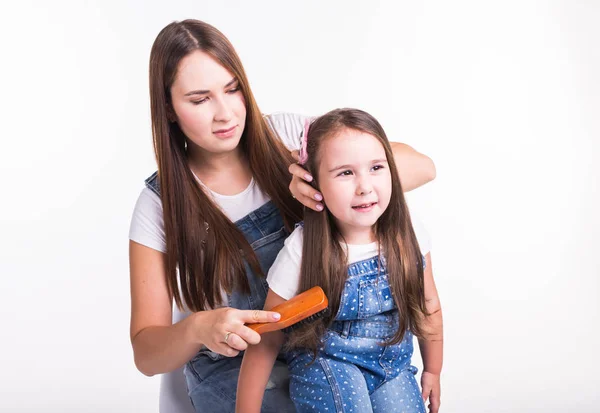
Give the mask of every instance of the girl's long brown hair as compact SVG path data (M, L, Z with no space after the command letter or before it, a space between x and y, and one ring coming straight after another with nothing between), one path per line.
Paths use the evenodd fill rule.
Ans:
M166 267L168 288L180 309L185 304L191 311L199 311L220 304L222 287L228 292L234 289L249 292L244 260L259 274L263 274L255 254L242 233L221 211L199 185L189 167L186 152L186 137L176 122L169 122L168 115L171 102L170 89L177 75L179 62L191 52L201 50L216 60L237 79L246 103L246 117L245 128L239 144L249 163L252 174L257 184L271 199L279 210L289 231L302 216L301 205L293 199L288 187L291 178L287 167L294 161L288 151L265 122L255 100L239 57L226 37L212 25L196 20L169 23L158 35L151 50L149 74L153 142L157 161L166 239ZM178 286L177 268L179 272L180 293Z
M399 329L385 344L395 344L402 341L405 332L408 328L418 337L423 337L423 318L427 313L425 305L423 273L423 260L413 228L390 145L383 129L377 120L367 113L356 109L336 109L318 118L310 125L307 141L308 159L305 166L314 178L313 185L319 189L318 177L319 155L321 146L326 139L336 136L345 129L352 129L372 135L383 145L391 174L392 188L390 203L376 223L375 234L380 250L380 255L384 255L390 286L399 315ZM294 330L290 335L287 344L288 348L309 348L315 354L325 329L330 325L338 312L348 270L348 259L342 244L343 240L330 211L316 212L306 208L304 214L304 237L299 291L304 291L317 285L322 287L329 300L329 314L323 318Z

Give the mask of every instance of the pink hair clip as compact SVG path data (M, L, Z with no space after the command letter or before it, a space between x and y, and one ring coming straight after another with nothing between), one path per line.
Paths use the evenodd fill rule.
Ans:
M307 140L308 132L310 124L310 121L307 119L304 124L304 129L300 137L299 164L303 165L307 162L308 158L307 149Z

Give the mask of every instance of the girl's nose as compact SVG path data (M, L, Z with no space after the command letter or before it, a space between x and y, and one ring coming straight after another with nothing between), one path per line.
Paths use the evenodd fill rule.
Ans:
M362 180L357 187L356 194L360 196L369 195L372 191L372 187L368 181Z

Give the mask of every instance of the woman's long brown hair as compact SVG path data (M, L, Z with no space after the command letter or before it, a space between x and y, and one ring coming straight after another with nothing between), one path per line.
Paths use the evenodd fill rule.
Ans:
M169 122L168 115L171 102L170 89L177 75L179 62L191 52L201 50L216 60L237 79L246 103L246 118L245 127L239 144L249 163L252 174L259 187L266 192L280 212L289 231L301 218L301 205L293 199L288 187L291 178L287 167L294 161L289 152L265 122L255 100L239 57L226 37L212 25L196 20L169 23L158 35L151 50L149 74L153 142L157 161L166 239L166 267L168 287L179 309L185 304L191 311L199 311L220 304L222 288L229 292L234 289L249 292L244 259L257 274L264 275L254 252L242 233L224 214L199 185L189 167L186 152L186 137L176 122ZM177 270L179 270L180 293L178 286Z
M313 185L319 189L318 169L320 161L319 156L321 145L328 139L337 135L347 129L355 130L372 135L383 145L390 170L392 185L390 204L377 221L375 228L375 237L379 244L380 254L384 256L391 290L399 313L399 327L394 336L387 340L386 344L395 344L401 342L407 329L411 330L418 338L423 336L422 318L427 314L425 305L423 273L423 260L410 218L390 144L383 129L377 120L367 113L356 109L336 109L318 118L310 125L307 141L308 159L305 166L314 178ZM309 348L315 354L325 329L332 323L339 309L348 269L348 259L342 243L343 239L330 212L316 212L306 208L304 214L304 236L299 291L304 291L316 285L321 286L329 300L329 314L323 318L294 330L290 335L286 345L290 348Z

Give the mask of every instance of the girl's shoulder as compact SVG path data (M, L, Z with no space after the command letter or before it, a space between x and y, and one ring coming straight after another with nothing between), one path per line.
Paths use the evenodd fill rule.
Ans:
M284 244L285 248L289 250L297 255L300 256L302 252L303 240L303 222L299 222L301 223L296 224L295 228L285 241Z

